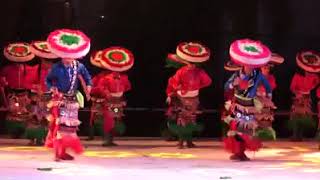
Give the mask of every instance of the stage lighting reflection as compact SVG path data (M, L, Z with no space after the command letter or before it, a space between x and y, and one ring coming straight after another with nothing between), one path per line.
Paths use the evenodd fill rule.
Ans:
M10 146L6 147L0 147L0 151L20 151L27 152L42 151L47 151L48 149L43 147L37 146L39 147L33 146Z
M309 152L310 150L310 149L296 146L291 148L293 149L300 152Z
M255 152L255 156L260 157L280 157L286 155L284 154L290 152L293 150L287 149L262 149L262 150L256 153Z
M192 154L176 153L166 153L160 152L162 153L152 153L147 156L161 158L170 158L185 159L196 158L196 156Z
M308 169L304 169L301 171L308 173L319 173L320 171L320 169L312 168Z
M320 164L320 152L315 152L313 153L306 153L302 155L303 160L308 162L312 162L315 163Z
M140 155L137 154L132 152L122 151L87 151L83 154L86 156L90 157L94 157L111 158L119 158L136 157Z

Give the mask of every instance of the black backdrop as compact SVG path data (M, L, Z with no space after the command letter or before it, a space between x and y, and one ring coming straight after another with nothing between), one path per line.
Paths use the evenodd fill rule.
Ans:
M150 109L138 111L128 111L125 120L128 126L127 136L159 136L159 125L164 122L163 112L155 110L157 108L165 108L165 88L168 77L174 73L174 69L165 69L164 59L168 52L174 52L177 44L181 41L197 40L206 44L212 51L212 58L204 67L212 78L213 82L212 86L202 91L201 98L203 108L210 109L218 109L223 103L223 82L231 75L223 70L223 64L228 58L228 46L233 40L246 37L261 40L274 51L284 56L286 62L275 70L279 87L275 90L274 99L280 110L289 110L291 101L289 87L291 78L295 69L295 53L300 50L305 49L319 50L320 42L320 25L318 9L320 1L316 0L226 0L222 1L208 0L186 0L182 1L164 0L70 0L68 7L63 0L4 0L1 3L1 14L2 22L0 40L1 46L14 41L27 41L45 39L48 33L57 28L68 27L82 29L92 40L92 51L115 45L123 46L133 51L136 61L134 68L127 73L133 85L133 90L127 95L128 107L142 107ZM213 112L202 115L199 119L207 125L203 136L220 136L220 129L219 114ZM283 128L288 117L277 117L275 127L281 136L286 136L287 132ZM86 63L93 76L99 71ZM86 126L87 113L81 113L81 118ZM5 61L2 56L1 65Z

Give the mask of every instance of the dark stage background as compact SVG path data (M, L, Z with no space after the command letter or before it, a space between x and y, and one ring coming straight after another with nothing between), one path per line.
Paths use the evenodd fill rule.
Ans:
M291 103L289 87L291 78L295 70L295 55L297 51L304 49L320 50L320 27L319 14L320 0L225 0L221 1L209 0L82 0L69 0L67 6L64 0L2 0L0 10L2 21L0 32L0 40L1 46L14 41L27 41L45 39L49 32L57 28L77 28L83 31L92 38L92 51L115 45L123 46L133 51L136 61L134 68L127 73L133 85L133 90L127 95L128 107L135 108L145 108L138 111L130 110L126 111L127 136L160 136L160 125L165 123L164 113L157 108L165 108L165 90L167 79L176 71L172 69L166 69L164 60L168 52L174 52L177 44L182 41L196 40L205 43L212 51L212 58L204 67L213 79L213 85L201 92L202 107L206 109L219 109L223 103L223 82L231 75L223 70L223 63L228 60L228 51L229 45L233 40L246 37L261 40L274 51L284 56L286 62L275 69L278 85L274 93L274 100L280 111L288 111ZM218 137L221 133L219 113L214 112L207 112L198 119L205 124L206 128L202 136L207 137ZM288 116L277 116L275 127L280 137L285 137L289 134L285 128ZM84 122L81 133L85 134L89 114L82 111L80 119ZM93 76L99 71L86 63ZM1 64L5 61L1 54ZM88 60L87 56L84 60Z

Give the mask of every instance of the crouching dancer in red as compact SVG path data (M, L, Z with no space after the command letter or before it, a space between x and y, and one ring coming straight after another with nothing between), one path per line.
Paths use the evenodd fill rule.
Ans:
M83 148L76 132L80 123L78 119L78 111L79 107L83 107L83 96L78 90L78 85L80 80L86 93L87 99L90 98L89 94L92 86L91 77L84 65L74 59L80 58L86 55L90 48L90 40L86 35L79 31L65 29L61 30L57 30L51 33L47 39L50 51L63 59L62 61L54 64L46 79L47 86L53 93L52 101L48 105L51 110L50 126L46 141L46 147L53 147L55 151L55 161L64 160L73 160L74 158L70 155L66 153L68 147L78 154L83 152Z
M259 42L246 39L242 40L237 40L231 44L230 51L231 60L238 64L243 66L243 69L233 74L230 79L226 82L225 89L234 89L234 96L231 102L226 103L226 108L231 114L224 119L227 124L229 124L229 131L226 138L224 140L225 149L232 153L230 159L244 161L250 160L245 153L246 150L255 151L259 150L262 146L260 140L255 137L255 131L258 126L256 115L260 113L264 105L257 99L257 89L261 83L262 83L266 90L266 96L271 99L272 95L272 91L269 83L258 68L268 63L271 57L271 53L269 49Z

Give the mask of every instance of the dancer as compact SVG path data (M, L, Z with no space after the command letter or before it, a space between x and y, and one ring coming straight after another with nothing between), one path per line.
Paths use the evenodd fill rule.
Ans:
M31 110L33 116L26 124L26 138L31 140L30 141L29 145L43 145L47 131L47 119L46 119L50 112L48 111L47 104L51 98L51 94L48 90L45 84L45 79L55 59L58 58L56 55L52 54L48 48L48 45L46 41L35 41L31 43L31 52L40 58L40 62L38 66L37 81L32 87L30 96L32 109Z
M257 97L262 104L263 102L263 108L261 112L262 113L257 114L256 116L258 124L256 135L259 139L264 140L275 140L276 138L276 133L274 129L272 127L272 123L274 120L274 111L276 107L270 98L267 97L265 88L262 83L258 88L257 93ZM276 80L273 74L270 72L275 65L278 65L283 63L284 62L284 58L277 54L273 53L272 52L271 58L268 64L262 67L261 66L261 71L268 81L271 87L272 91L277 87Z
M66 148L70 148L76 153L80 153L84 151L76 132L81 122L78 119L78 111L79 107L83 107L83 96L78 90L79 80L82 85L88 100L90 97L90 93L92 84L90 75L85 66L75 59L83 57L89 52L90 46L90 39L83 33L79 31L66 29L62 29L51 32L47 40L51 52L57 56L62 58L62 61L54 64L46 79L46 83L48 87L53 93L53 98L48 106L51 107L52 115L50 119L50 126L46 142L46 147L54 147L55 151L55 161L66 160L73 160L74 158L66 152Z
M221 107L221 111L222 129L222 137L226 137L227 135L228 128L228 124L224 121L225 118L230 115L231 112L226 110L225 106L223 106ZM236 64L232 61L227 61L224 65L224 69L229 72L237 72L241 70L242 68L240 65ZM233 99L234 95L234 89L224 89L224 102L229 103Z
M103 124L104 140L103 146L115 146L113 139L114 134L123 134L125 130L125 125L123 122L122 118L124 115L123 111L126 104L124 97L124 93L125 93L131 89L131 85L127 75L124 72L128 70L133 66L134 62L134 57L132 53L128 50L124 48L120 47L111 47L101 51L99 51L91 57L91 63L95 66L108 71L104 71L95 76L93 80L92 99L92 105L90 122L91 130L89 139L92 139L94 134L93 128L93 124L99 125Z
M317 138L319 142L320 138L320 87L319 84L316 92L317 98L317 108L318 114L317 113L318 122L317 135L316 139ZM320 145L319 143L318 149L320 150Z
M190 43L184 42L178 45L176 52L176 54L169 54L168 58L174 61L182 63L186 65L177 70L176 74L169 79L167 89L166 91L167 95L167 102L169 105L173 102L173 98L176 98L175 107L176 118L175 121L168 121L168 125L169 129L177 135L179 139L178 148L183 148L185 140L187 143L187 147L190 148L195 147L192 141L193 133L201 131L202 127L196 123L197 114L201 113L198 109L199 103L199 90L210 85L211 83L211 79L206 72L197 66L197 64L209 60L210 56L210 50L206 47L200 43L188 42Z
M26 123L28 120L32 119L32 115L28 106L30 104L30 100L28 90L30 90L33 84L36 80L36 67L27 65L27 62L31 62L33 60L34 56L30 49L30 45L26 43L11 43L4 48L4 55L11 63L2 68L0 74L1 78L7 86L8 90L8 97L5 99L8 100L8 112L6 118L6 127L10 135L14 138L20 138L24 134Z
M166 117L167 117L166 121L161 124L160 129L162 137L164 137L166 141L177 141L178 139L177 135L169 129L168 124L170 124L176 120L178 118L179 98L178 100L177 96L171 96L170 104L168 104L168 107L166 113ZM182 61L180 61L176 60L172 58L169 58L173 55L169 55L166 59L166 68L172 68L176 71L189 63Z
M289 128L293 131L293 135L292 140L295 141L302 141L304 133L308 130L315 128L315 123L313 120L312 115L310 93L319 83L319 77L316 73L320 73L320 54L315 51L304 51L297 53L296 62L299 68L293 77L291 82L290 89L293 94L294 94L289 123Z
M262 146L261 142L253 137L255 134L255 130L257 127L256 114L260 112L262 108L262 104L256 98L257 87L262 83L266 89L267 97L271 99L272 93L270 85L265 77L261 73L258 68L268 63L271 56L271 52L266 46L259 42L248 39L243 39L241 40L237 40L232 43L230 47L230 51L231 60L244 67L239 71L234 73L224 86L226 90L234 89L235 94L233 100L230 102L226 103L226 109L232 114L224 118L226 123L229 125L229 130L227 134L228 137L224 139L225 148L233 154L230 157L231 160L237 160L244 161L251 160L245 155L245 150L258 151Z

